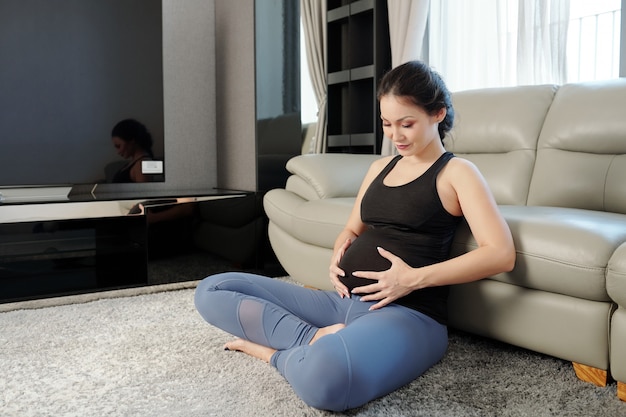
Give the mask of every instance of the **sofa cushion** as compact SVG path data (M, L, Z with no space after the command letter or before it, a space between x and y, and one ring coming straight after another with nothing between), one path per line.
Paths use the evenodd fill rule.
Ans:
M626 308L626 243L624 243L614 253L609 263L607 278L607 290L610 298L623 308Z
M500 209L510 228L515 241L517 256L516 265L512 272L496 275L493 279L529 288L597 301L609 301L605 278L609 261L614 252L626 238L626 215L566 208L544 207L501 206ZM456 235L453 247L454 254L459 254L477 247L466 224L462 225Z
M456 115L454 128L445 139L445 147L456 154L473 162L483 174L498 204L508 204L525 205L535 159L535 153L540 132L557 87L550 85L532 86L484 89L458 92L453 94L453 103Z
M274 189L265 194L264 207L269 219L292 236L302 242L327 248L333 248L335 240L346 224L354 202L354 198L350 197L308 201L291 192L281 189Z
M537 158L528 198L528 205L536 205L569 207L626 213L626 157L626 119L623 112L626 107L626 79L563 85L558 91L547 116L538 144Z
M624 348L626 345L626 309L619 309L613 313L611 321L610 346L610 366L611 374L614 379L623 383L626 383L626 356Z
M301 176L296 175L292 175L288 177L285 187L285 189L293 193L306 200L316 200L320 198L317 191L308 181L304 180Z
M304 179L316 193L318 198L355 197L366 174L372 162L382 157L380 155L358 154L308 154L297 156L288 161L286 168L291 173ZM303 198L310 199L310 192L303 196Z
M516 266L512 272L500 274L490 278L528 288L551 292L597 301L610 301L606 284L607 269L611 258L617 267L617 258L612 258L614 252L626 238L626 216L619 214L566 208L502 205L500 209L512 232L517 250ZM332 249L336 237L344 227L354 202L354 198L341 198L307 201L288 191L277 189L267 193L264 202L266 211L271 221L300 241L308 244ZM462 223L456 233L452 249L452 255L458 255L478 247L466 223Z

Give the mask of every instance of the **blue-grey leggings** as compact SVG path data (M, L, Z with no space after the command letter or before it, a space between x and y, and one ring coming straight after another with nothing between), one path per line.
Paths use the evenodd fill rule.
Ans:
M228 272L207 277L198 286L195 293L196 308L207 322L231 334L277 350L269 362L282 374L305 403L319 409L339 411L357 407L406 385L440 360L447 349L447 328L426 315L394 303L377 310L368 311L373 302L363 302L353 295L351 299L339 297L335 292L310 289L271 278L239 272ZM343 322L347 326L336 333L324 336L311 345L309 343L319 328Z

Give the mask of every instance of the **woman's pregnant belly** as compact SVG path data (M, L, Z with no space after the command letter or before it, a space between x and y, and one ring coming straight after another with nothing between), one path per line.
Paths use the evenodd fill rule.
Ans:
M380 255L376 247L381 247L401 257L402 257L398 242L376 229L369 229L352 242L339 263L339 267L344 271L345 277L339 277L340 281L351 291L353 288L371 284L377 282L373 280L353 276L352 273L356 271L381 271L389 269L391 265L390 261Z

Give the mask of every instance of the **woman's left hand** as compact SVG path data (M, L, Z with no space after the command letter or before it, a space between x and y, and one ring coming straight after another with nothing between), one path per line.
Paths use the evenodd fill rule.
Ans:
M391 262L391 267L387 270L378 272L370 271L354 271L353 275L360 278L366 278L376 280L376 283L364 286L354 288L351 293L358 294L366 294L360 299L363 301L380 301L370 308L370 310L379 309L408 294L414 290L408 284L410 274L413 269L400 258L385 249L377 247L379 254Z

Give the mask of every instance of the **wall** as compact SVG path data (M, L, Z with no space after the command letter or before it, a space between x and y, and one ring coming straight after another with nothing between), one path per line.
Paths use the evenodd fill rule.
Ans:
M216 25L215 30L216 54L216 71L218 82L216 86L217 108L216 118L218 165L218 186L222 188L250 191L256 191L256 148L255 125L256 121L255 104L255 23L255 7L254 0L215 0Z
M175 190L208 189L217 186L216 115L216 59L215 36L216 21L214 0L163 0L164 34L164 103L165 125L165 160L166 188Z

